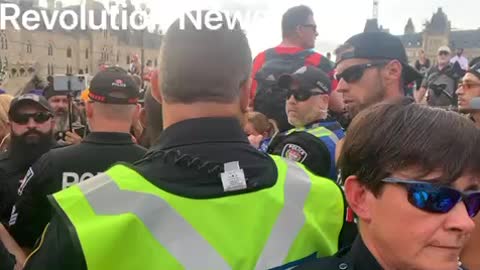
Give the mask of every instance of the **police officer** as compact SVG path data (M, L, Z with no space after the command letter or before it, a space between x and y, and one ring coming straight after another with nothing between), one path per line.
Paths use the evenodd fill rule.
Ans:
M341 189L333 181L313 175L300 164L264 154L250 146L240 122L248 108L249 78L251 66L251 53L247 39L238 22L231 29L223 15L215 29L210 30L205 23L196 26L186 17L173 23L168 30L162 45L160 85L153 90L152 95L162 103L164 129L158 141L142 161L136 163L134 167L119 164L88 181L55 194L51 198L56 207L56 213L46 231L41 245L26 264L25 269L142 269L146 270L161 269L268 269L285 264L297 265L299 261L309 256L332 254L338 250L345 209Z
M53 147L58 146L54 140L53 134L53 130L55 123L53 119L53 111L47 100L44 97L32 94L24 94L13 99L8 113L10 140L7 152L0 153L0 210L1 222L7 224L10 216L11 210L17 198L16 192L21 181L25 175L29 167L39 158Z
M268 152L277 155L288 158L294 161L302 163L314 173L331 179L336 181L335 155L336 143L344 137L344 131L340 124L335 120L328 116L329 95L331 92L331 85L329 77L322 71L314 67L309 66L305 66L290 75L284 75L279 78L279 87L288 90L286 106L286 111L288 118L288 122L295 128L274 137L268 148Z
M353 121L346 136L342 154L339 161L347 201L357 216L359 224L359 235L351 247L343 250L334 256L319 259L299 267L294 270L358 270L413 269L423 270L438 269L462 269L458 258L474 227L473 217L478 214L480 195L478 180L480 176L480 165L477 161L480 155L480 134L472 123L458 114L421 105L405 99L389 103L374 105L362 111ZM437 150L445 148L445 141L450 145L443 153ZM448 157L455 157L457 162L452 162Z
M86 110L89 126L92 131L80 144L72 146L56 149L45 154L30 168L22 184L18 190L19 198L14 207L9 222L11 234L23 248L30 249L34 247L35 242L50 219L51 215L51 209L46 196L84 181L105 170L117 161L133 162L140 159L146 153L146 149L133 143L129 130L133 119L138 116L139 108L137 101L139 91L130 75L125 71L118 68L110 68L97 74L91 81L89 96L90 101L86 105Z

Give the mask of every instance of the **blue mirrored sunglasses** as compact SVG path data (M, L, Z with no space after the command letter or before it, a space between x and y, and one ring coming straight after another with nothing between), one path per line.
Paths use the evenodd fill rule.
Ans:
M382 182L388 183L399 184L405 186L408 193L408 201L414 206L422 210L433 213L446 213L455 207L458 202L463 201L470 217L476 216L480 209L480 191L474 191L462 192L450 187L436 184L425 181L405 180L392 177L382 179Z

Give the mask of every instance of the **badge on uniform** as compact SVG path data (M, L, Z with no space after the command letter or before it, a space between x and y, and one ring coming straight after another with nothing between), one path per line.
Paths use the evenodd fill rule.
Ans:
M239 161L234 162L225 163L224 166L224 173L221 173L221 178L223 186L225 192L231 191L235 191L239 190L246 189L247 187L246 181L243 169L242 170L239 166Z
M301 147L295 144L286 144L283 149L281 155L281 156L293 161L302 163L306 159L308 155L306 151Z

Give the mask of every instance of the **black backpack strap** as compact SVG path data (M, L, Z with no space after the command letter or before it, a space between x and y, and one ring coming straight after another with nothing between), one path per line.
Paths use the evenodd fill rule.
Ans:
M270 48L265 51L265 62L279 55L275 50L275 48Z

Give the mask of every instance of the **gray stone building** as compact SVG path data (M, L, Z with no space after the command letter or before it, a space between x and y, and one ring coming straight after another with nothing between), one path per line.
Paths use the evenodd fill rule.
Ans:
M40 25L39 29L34 31L23 29L17 30L9 24L5 30L0 30L0 71L3 82L0 87L14 93L35 75L44 78L49 75L70 73L75 74L81 72L88 74L95 74L102 65L117 65L127 69L134 54L140 56L143 47L145 64L150 59L154 67L158 65L158 56L162 38L162 34L158 25L152 30L139 31L131 30L101 30L97 31L76 29L69 31L62 30L57 23L55 28L49 31L44 25ZM22 12L29 9L40 10L46 10L50 15L55 9L60 10L68 9L79 12L80 5L64 7L60 1L48 0L48 7L44 8L38 5L38 0L28 0L14 1L0 0L0 3L17 2L21 8ZM100 20L100 11L105 8L102 4L93 0L84 0L87 10L94 10L95 21ZM127 2L128 15L135 9L130 1ZM117 21L123 18L118 16ZM116 5L112 0L111 5Z

